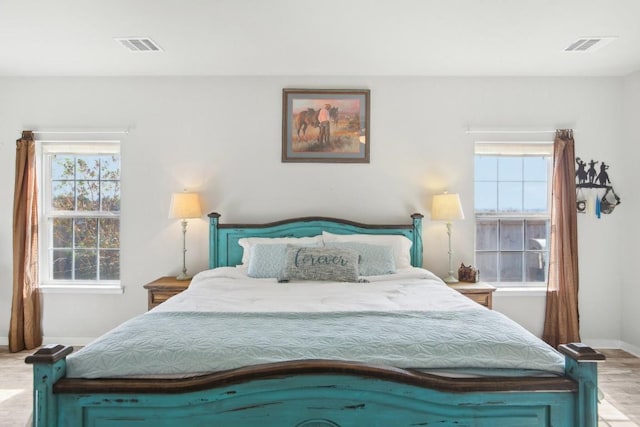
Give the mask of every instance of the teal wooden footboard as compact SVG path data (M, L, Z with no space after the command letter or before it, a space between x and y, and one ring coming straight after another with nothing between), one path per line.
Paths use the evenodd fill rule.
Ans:
M119 426L202 426L319 427L378 426L391 427L436 425L443 426L536 426L597 427L597 360L602 360L604 356L580 344L561 347L566 356L567 377L549 378L447 378L406 370L344 362L315 360L286 362L254 366L230 371L183 379L112 379L90 380L65 378L65 357L73 350L69 347L59 346L44 347L25 361L34 365L34 426Z

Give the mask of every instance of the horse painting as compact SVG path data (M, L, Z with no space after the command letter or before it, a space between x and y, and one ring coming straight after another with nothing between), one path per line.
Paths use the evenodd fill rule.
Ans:
M300 134L302 130L302 138L306 140L306 131L309 126L315 127L319 127L319 122L318 117L320 110L315 111L312 107L298 113L295 118L295 126L297 133L298 141L302 140Z
M330 117L333 122L333 123L335 127L338 123L338 107L331 107L329 111Z

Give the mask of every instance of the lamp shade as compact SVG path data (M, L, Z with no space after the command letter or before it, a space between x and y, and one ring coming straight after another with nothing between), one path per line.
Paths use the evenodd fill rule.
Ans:
M457 193L450 194L445 192L444 194L434 195L431 212L431 219L436 220L444 220L448 221L464 219L464 215L459 196Z
M169 213L169 218L178 218L182 219L193 218L199 218L202 214L199 196L198 193L192 193L184 192L182 193L173 193L172 195Z

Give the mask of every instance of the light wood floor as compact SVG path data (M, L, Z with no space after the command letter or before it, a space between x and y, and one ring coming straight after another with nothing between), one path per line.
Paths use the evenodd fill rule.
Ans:
M598 378L600 390L604 393L605 402L601 403L599 410L601 427L640 427L640 359L621 350L599 350L607 356L607 360L599 365Z
M600 427L640 427L640 359L620 350L600 350L607 355L607 360L599 365L599 386L604 395L604 399L599 407ZM24 427L30 419L32 401L31 366L24 363L24 358L33 352L9 353L6 346L0 346L0 427Z
M23 427L27 425L32 411L32 366L25 363L23 359L34 352L30 351L15 353L9 353L7 346L0 346L0 427Z

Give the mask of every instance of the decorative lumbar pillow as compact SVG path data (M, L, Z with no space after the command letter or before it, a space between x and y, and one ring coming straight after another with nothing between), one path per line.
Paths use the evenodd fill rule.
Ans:
M395 267L398 269L403 269L411 267L411 251L412 241L408 238L402 235L380 234L347 234L343 235L339 234L335 234L323 231L322 237L325 245L331 242L348 242L365 243L375 245L388 245L393 247Z
M359 272L360 276L368 276L392 274L396 272L393 247L392 246L374 245L365 243L351 242L328 242L325 247L332 247L355 250L360 255Z
M306 245L313 245L322 246L322 236L318 235L319 236L305 237L278 237L274 238L262 237L254 237L242 238L238 240L238 244L243 248L242 265L247 266L251 257L252 248L259 244L283 244Z
M333 281L344 282L357 282L359 274L358 266L359 260L359 255L356 251L349 249L317 247L295 247L289 246L286 250L284 265L279 278L280 282L295 280Z

